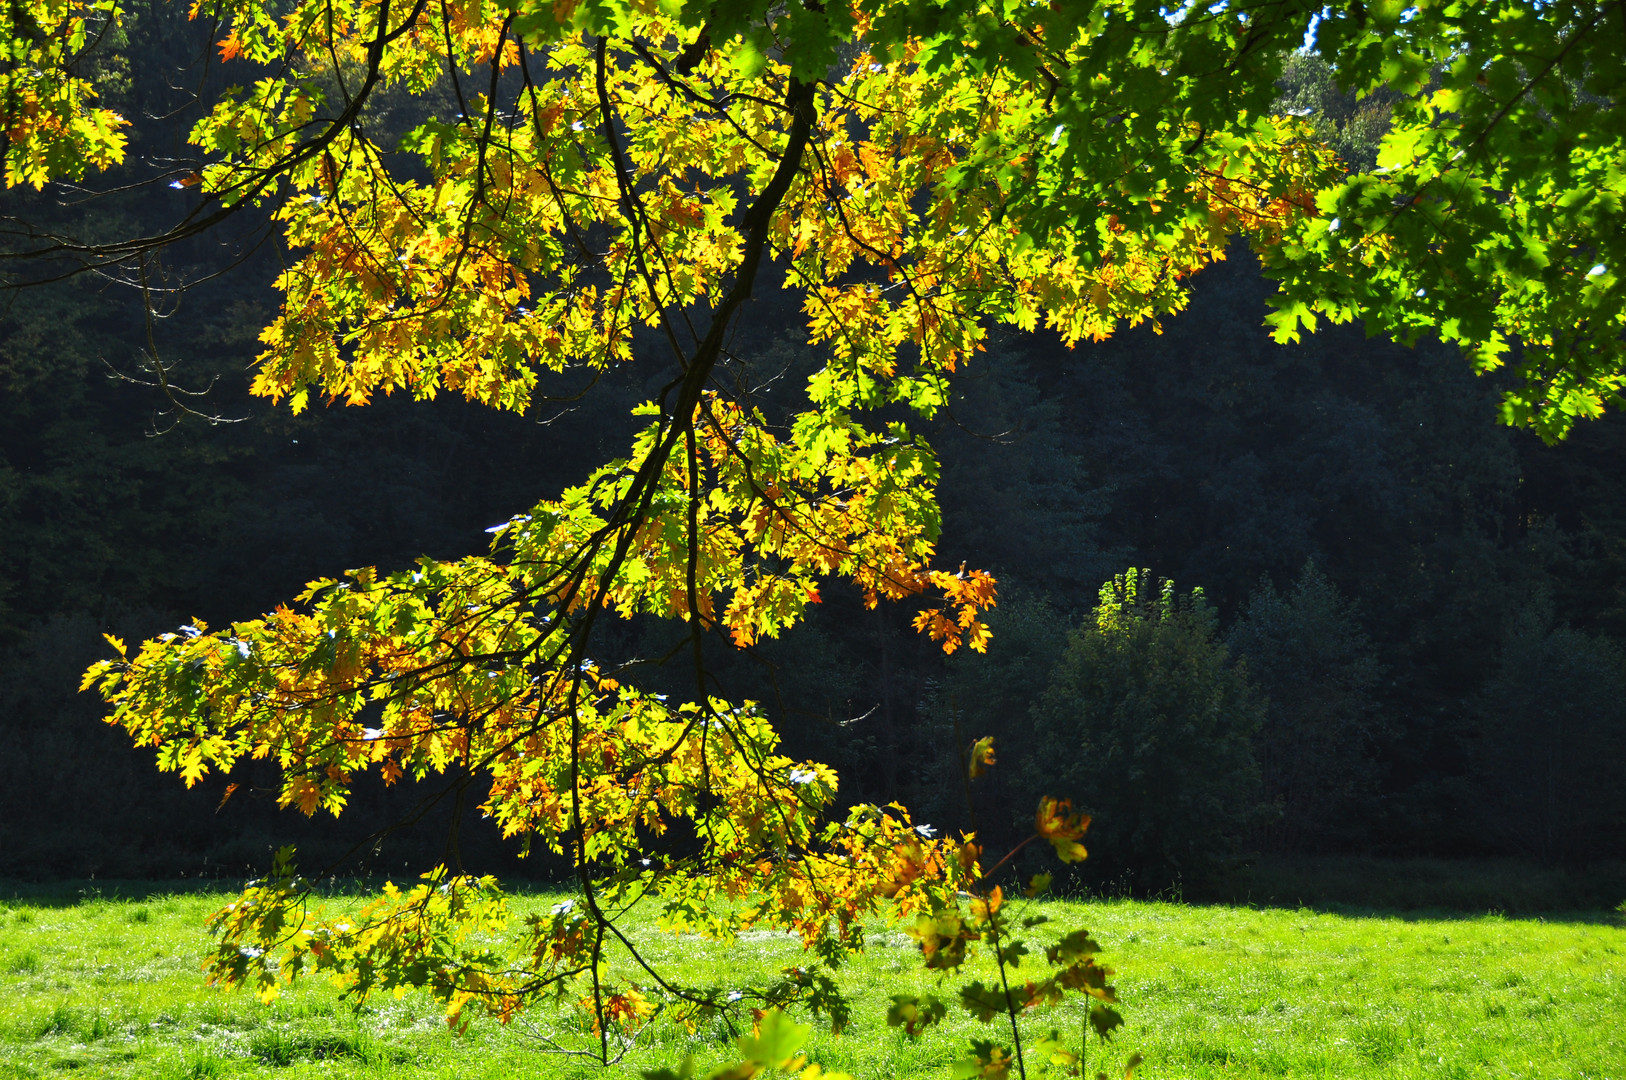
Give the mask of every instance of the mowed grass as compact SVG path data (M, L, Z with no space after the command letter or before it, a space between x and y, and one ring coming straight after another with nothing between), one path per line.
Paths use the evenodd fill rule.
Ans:
M1144 1053L1146 1078L1257 1077L1626 1078L1626 929L1610 914L1539 920L1406 914L1379 915L1114 901L1036 904L1058 930L1087 925L1107 948L1128 1023L1105 1050L1092 1045L1089 1067L1114 1071L1131 1050ZM423 995L375 999L356 1012L323 982L304 982L267 1007L246 994L209 990L198 971L208 941L201 921L224 900L219 894L4 899L0 891L0 1078L78 1076L205 1080L241 1077L541 1078L604 1075L600 1068L547 1048L584 1046L584 1026L571 1011L545 1008L509 1028L478 1019L461 1038L448 1032L438 1005ZM962 1013L914 1044L883 1022L889 995L934 990L910 938L877 925L867 954L842 974L854 1002L854 1021L842 1036L819 1032L808 1047L815 1061L863 1077L946 1077L970 1038L1008 1036L1008 1028L987 1029ZM800 961L800 945L781 935L758 932L726 947L643 929L639 932L651 955L684 979L725 987ZM694 1033L656 1022L629 1050L617 1072L625 1076L693 1054L702 1066L727 1059L731 1037L722 1024ZM1063 1011L1028 1019L1024 1031L1078 1030L1079 1013ZM553 904L558 898L540 892L518 900L521 909Z

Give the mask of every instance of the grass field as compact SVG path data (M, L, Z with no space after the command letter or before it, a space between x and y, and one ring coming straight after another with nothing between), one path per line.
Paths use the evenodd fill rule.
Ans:
M1110 1068L1133 1050L1147 1055L1141 1076L1155 1080L1208 1077L1498 1077L1626 1080L1626 930L1611 913L1525 919L1410 913L1378 915L1116 901L1044 905L1057 924L1092 928L1109 953L1128 1022L1104 1053L1093 1048L1090 1068ZM222 902L218 894L176 894L103 886L104 891L0 893L0 1078L77 1076L201 1080L247 1077L543 1078L606 1075L579 1059L544 1052L544 1037L580 1040L581 1026L564 1014L545 1013L507 1029L478 1020L461 1039L448 1033L435 1003L421 996L376 1000L355 1014L324 984L301 985L271 1006L205 988L197 967L206 942L201 919ZM867 955L844 975L855 1001L854 1022L843 1036L817 1035L810 1049L814 1060L861 1077L949 1077L949 1064L982 1027L963 1015L913 1045L883 1023L887 996L931 988L909 938L877 926ZM723 983L794 962L801 948L778 934L756 934L727 948L648 933L652 951L690 978ZM631 1050L617 1072L626 1075L694 1053L699 1062L722 1060L730 1047L723 1029L693 1035L658 1025ZM1076 1015L1031 1020L1031 1027L1078 1028ZM552 903L538 893L521 905Z

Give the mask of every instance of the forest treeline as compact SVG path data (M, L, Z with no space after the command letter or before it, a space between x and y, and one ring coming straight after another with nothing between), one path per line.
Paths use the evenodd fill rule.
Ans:
M1269 285L1242 251L1198 277L1191 309L1172 320L1069 351L1041 333L995 337L928 436L942 456L943 562L989 569L1001 582L989 653L944 656L909 626L913 611L830 589L809 623L749 655L716 653L718 683L774 712L791 750L835 765L845 801L901 801L940 830L970 826L958 774L964 743L991 734L999 761L975 808L983 831L1018 836L1039 761L1095 817L1088 874L1141 889L1218 880L1254 853L1515 854L1566 865L1626 857L1626 424L1614 416L1584 424L1557 447L1497 423L1498 379L1475 377L1456 351L1426 342L1409 349L1338 327L1294 345L1273 345L1262 325ZM195 618L217 625L282 603L313 577L481 550L487 527L574 482L628 443L632 406L659 393L635 363L585 388L559 383L532 415L516 418L452 400L314 408L299 417L248 396L246 371L275 302L276 251L246 227L238 236L172 248L154 279L199 281L148 311L141 294L86 276L10 294L0 319L0 835L0 874L140 876L263 868L273 843L301 842L310 867L353 853L348 869L392 868L445 854L447 817L473 817L452 799L421 807L422 790L363 788L341 825L276 813L252 774L227 802L223 778L189 791L99 722L100 703L75 691L83 668L106 655L103 632L139 640ZM134 117L141 161L179 152L188 120L171 109L172 83L142 78L197 45L176 15L155 7L100 79L105 96ZM790 304L762 288L732 347L768 399L794 400L809 357ZM1324 120L1348 157L1371 147L1382 118L1315 89L1313 70L1289 97ZM456 832L465 866L545 877L470 820ZM659 686L672 627L629 622L614 642ZM145 376L156 355L221 423L172 416ZM148 195L95 204L113 230L172 213ZM83 214L57 193L5 193L15 216ZM362 836L423 810L418 826L351 852Z
M1000 760L978 809L985 829L1015 828L1030 762L1045 761L1097 815L1091 870L1156 883L1199 879L1246 853L1518 854L1567 864L1626 855L1626 707L1622 423L1588 423L1558 447L1496 424L1496 388L1443 348L1406 349L1341 330L1278 347L1260 329L1265 284L1240 257L1203 274L1192 309L1156 333L1136 331L1070 353L1038 337L1002 339L959 384L960 396L931 437L943 456L944 551L1000 578L990 652L943 657L908 626L911 611L830 592L809 625L749 656L718 656L718 679L775 710L794 749L836 765L848 800L899 800L942 829L966 827L956 744L993 734ZM412 792L377 793L353 820L311 827L247 794L217 809L224 780L190 793L98 722L99 703L74 691L83 668L104 654L103 631L140 639L197 617L216 624L267 610L317 575L480 549L486 528L535 496L579 480L593 459L625 439L628 407L651 391L632 376L540 420L499 417L453 400L290 415L241 394L256 307L271 303L238 280L219 304L189 294L162 334L196 379L222 375L208 406L240 424L188 423L154 436L151 391L111 378L105 365L135 346L111 295L76 286L12 307L5 327L0 532L5 538L1 871L12 874L160 873L255 864L277 837L298 837L328 856L414 806ZM1098 622L1102 582L1142 566L1143 599L1172 581L1174 613L1147 608L1145 633L1105 640ZM620 636L629 655L661 656L669 627L627 624ZM439 855L439 825L384 846L404 859ZM747 344L794 370L798 347L760 328ZM462 840L511 871L525 870L474 828Z

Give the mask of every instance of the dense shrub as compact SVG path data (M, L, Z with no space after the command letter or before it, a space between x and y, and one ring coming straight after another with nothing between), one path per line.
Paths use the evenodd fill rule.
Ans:
M1170 581L1154 582L1146 571L1130 571L1104 584L1093 617L1072 634L1033 716L1033 735L1024 766L1032 787L1061 792L1095 815L1087 866L1094 877L1125 880L1133 889L1154 890L1176 883L1201 890L1236 864L1244 838L1266 813L1259 800L1260 781L1251 741L1263 721L1265 704L1217 635L1215 615L1199 591L1179 596Z

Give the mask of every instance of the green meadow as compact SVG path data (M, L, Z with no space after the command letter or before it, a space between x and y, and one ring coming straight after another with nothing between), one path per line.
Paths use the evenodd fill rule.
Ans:
M1108 951L1127 1022L1108 1046L1091 1045L1089 1069L1116 1072L1131 1051L1146 1055L1140 1076L1155 1080L1215 1077L1557 1078L1585 1080L1626 1077L1626 927L1610 912L1533 918L1212 906L1126 901L1036 904L1059 928L1090 927ZM201 921L224 900L217 893L170 893L126 887L56 894L22 891L0 901L0 1078L101 1077L183 1080L248 1077L548 1078L605 1075L602 1069L561 1051L583 1046L584 1026L570 1011L539 1011L506 1028L480 1018L460 1037L448 1032L437 1003L421 995L374 999L355 1011L320 981L299 985L268 1007L243 993L222 993L204 986L198 964L208 942ZM883 1021L889 995L933 989L910 938L877 924L864 957L843 971L855 1018L842 1036L820 1031L809 1045L812 1059L859 1077L949 1077L952 1062L984 1028L962 1013L913 1044ZM638 931L652 953L688 980L724 985L797 962L801 947L779 934L755 933L726 947L659 934L647 925ZM686 1053L703 1065L727 1059L731 1035L722 1025L692 1033L656 1022L630 1047L612 1076L679 1062ZM1031 1018L1025 1030L1078 1030L1079 1015L1064 1012ZM552 904L558 897L536 892L519 898L519 908Z

